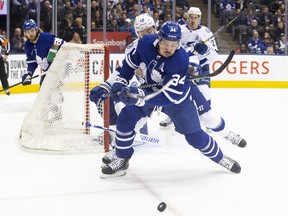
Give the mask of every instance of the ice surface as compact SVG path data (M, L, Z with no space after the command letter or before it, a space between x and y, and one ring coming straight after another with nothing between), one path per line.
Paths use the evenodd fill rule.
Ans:
M215 137L224 153L239 162L242 167L242 172L238 174L231 173L222 167L206 158L186 143L183 137L178 134L170 135L164 130L159 130L158 122L166 117L154 115L149 121L150 132L159 136L166 141L159 144L148 144L135 147L135 153L130 162L130 167L126 176L117 178L104 180L99 178L102 154L50 155L31 153L22 150L18 143L18 136L25 113L30 109L36 96L35 94L27 94L6 96L0 95L0 117L1 121L0 136L0 216L128 216L155 216L159 215L168 216L206 216L281 215L287 214L288 178L287 168L288 160L287 154L288 90L284 89L213 89L212 103L214 108L219 111L229 127L242 135L247 141L247 148L241 149L218 137ZM157 211L157 205L164 200L167 204L167 209L161 213Z

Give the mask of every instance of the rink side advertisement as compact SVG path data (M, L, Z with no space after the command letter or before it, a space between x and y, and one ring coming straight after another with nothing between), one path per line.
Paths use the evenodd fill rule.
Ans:
M288 88L288 63L286 55L235 55L230 63L221 74L213 78L212 79L212 87L221 88ZM8 62L5 62L6 70L10 86L21 81L21 76L27 71L26 56L21 54L15 55L11 54L9 57ZM13 93L35 92L39 90L39 78L37 78L32 80L32 85L28 86L22 86L21 84L11 89L12 94ZM118 66L120 66L124 57L124 54L110 54L110 72L114 70ZM219 55L215 61L210 65L213 72L224 62L228 55ZM40 74L40 70L39 68L35 71L34 75ZM91 70L92 76L94 68Z

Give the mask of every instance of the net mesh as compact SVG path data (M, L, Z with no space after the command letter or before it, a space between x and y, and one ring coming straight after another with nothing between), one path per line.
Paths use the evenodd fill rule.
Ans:
M104 123L105 110L104 106L98 107L89 100L89 95L90 89L104 80L104 63L105 59L104 56L105 50L103 45L96 44L82 45L65 43L58 52L46 76L32 108L25 116L22 127L20 137L20 142L23 147L30 150L60 153L103 152L105 145L104 133L107 134L102 130L88 127L86 123L92 123L104 127L108 127Z

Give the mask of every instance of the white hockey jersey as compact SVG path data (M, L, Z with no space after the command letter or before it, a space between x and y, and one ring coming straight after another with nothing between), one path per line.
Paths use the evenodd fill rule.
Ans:
M193 30L189 29L187 24L183 25L181 25L182 37L181 41L181 45L187 52L190 51L196 55L198 57L201 67L210 63L215 59L218 54L218 50L216 42L214 38L210 39L206 44L207 45L209 49L207 51L204 55L200 55L196 52L194 52L194 46L198 43L206 41L207 39L213 35L213 33L207 27L200 25L199 25L197 29Z

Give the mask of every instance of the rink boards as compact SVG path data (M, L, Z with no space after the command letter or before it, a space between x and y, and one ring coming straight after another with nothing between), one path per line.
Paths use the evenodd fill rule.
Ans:
M217 88L288 88L288 63L286 55L240 55L236 54L230 63L223 72L212 80L212 87ZM14 55L10 54L8 62L6 62L6 67L8 76L9 84L12 85L21 81L21 76L27 71L26 58L24 54ZM26 86L19 85L11 89L12 93L36 92L39 88L39 78L33 79L32 85ZM120 65L124 57L124 54L110 54L110 71L113 71L116 67ZM228 56L226 55L219 55L215 61L211 65L211 70L216 70ZM34 75L41 73L39 69L38 68Z

